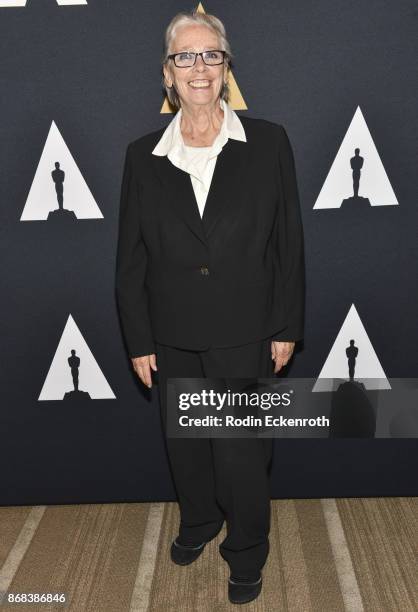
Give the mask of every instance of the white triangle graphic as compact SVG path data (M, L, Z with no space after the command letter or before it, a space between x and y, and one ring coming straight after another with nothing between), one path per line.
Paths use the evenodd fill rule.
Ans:
M115 399L115 396L82 335L70 313L40 394L38 400L62 400L66 394L68 399L101 399ZM75 388L72 371L78 374L78 394ZM78 357L80 364L74 363ZM71 369L71 360L75 366ZM75 350L75 354L73 356L71 350Z
M368 389L392 389L356 309L353 303L348 313L324 364L312 391L333 391L340 384L349 380L349 370L346 350L350 345L350 341L354 339L354 346L358 348L358 353L355 360L354 382L361 382Z
M40 220L46 220L51 211L59 211L58 198L52 173L64 171L63 187L63 215L68 211L73 211L76 218L83 219L103 218L102 214L58 128L53 120L38 164L38 165L21 217L21 221ZM55 168L58 161L59 169Z
M358 106L342 142L313 208L318 209L340 208L344 200L343 209L348 208L352 205L365 207L376 206L399 205L369 130L359 106ZM349 200L354 196L353 171L351 164L357 165L359 158L363 158L363 164L360 170L358 195L364 200ZM359 148L359 155L356 160L355 148Z

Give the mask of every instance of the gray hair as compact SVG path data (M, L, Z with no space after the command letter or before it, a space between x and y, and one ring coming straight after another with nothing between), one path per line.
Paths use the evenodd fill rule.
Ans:
M176 14L169 24L165 32L164 41L164 48L161 62L163 67L169 61L167 57L172 51L172 45L177 31L181 26L198 24L204 25L211 29L219 38L221 49L225 51L225 62L230 70L232 63L232 54L230 45L227 39L225 27L220 19L213 15L199 12L196 9L189 13L183 12ZM165 82L164 73L162 73L162 85L166 92L170 104L176 109L181 108L181 101L175 88L174 84L169 88ZM221 88L220 97L226 101L229 101L230 95L230 91L228 83L224 83Z

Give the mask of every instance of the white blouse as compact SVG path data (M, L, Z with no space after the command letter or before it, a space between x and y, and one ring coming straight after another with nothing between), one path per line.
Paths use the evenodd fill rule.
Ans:
M198 206L199 212L202 218L204 209L214 170L216 164L217 156L209 158L213 146L201 147L197 147L184 145L185 161L188 165L193 165L195 170L195 174L190 173L190 178Z
M229 138L246 142L246 135L240 119L227 102L221 99L220 106L224 113L223 120L220 131L210 147L196 147L185 145L180 129L182 109L178 111L165 130L160 140L152 151L153 155L167 156L172 164L189 174L196 199L200 215L202 217L218 155Z

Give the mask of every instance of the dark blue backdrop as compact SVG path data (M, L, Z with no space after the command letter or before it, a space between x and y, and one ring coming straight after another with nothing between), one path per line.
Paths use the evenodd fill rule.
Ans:
M160 427L157 388L149 395L134 377L121 335L114 293L114 275L119 197L123 160L128 141L167 124L172 115L161 115L160 59L164 29L175 13L195 6L174 1L90 0L87 6L58 7L53 0L31 1L26 8L0 8L0 37L4 44L0 71L0 149L2 276L2 381L0 462L3 468L0 505L40 504L137 500L169 500L175 497ZM317 377L352 302L359 310L388 377L417 377L417 189L417 82L418 11L415 0L352 2L332 0L290 2L239 0L212 0L203 7L223 19L236 57L233 72L249 110L237 112L274 121L286 126L295 154L305 232L307 275L306 336L290 368L289 376ZM277 440L272 479L273 497L308 497L417 495L417 440L347 440ZM362 211L312 210L345 131L358 105L367 112L367 122L400 205L375 207ZM56 122L105 218L76 221L64 228L41 221L19 221L52 120ZM116 400L94 400L88 406L60 401L37 401L69 312L73 315L116 396Z

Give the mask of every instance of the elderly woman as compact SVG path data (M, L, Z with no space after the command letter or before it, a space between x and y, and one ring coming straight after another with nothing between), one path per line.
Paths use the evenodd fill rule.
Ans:
M237 115L229 105L228 73L232 55L222 22L214 16L197 12L177 14L166 29L162 79L170 102L178 110L168 126L128 143L122 180L116 274L116 290L123 332L134 370L145 386L152 387L152 371L157 372L162 416L165 424L167 401L166 378L245 377L270 377L288 363L297 340L303 338L304 282L303 235L293 153L284 127L273 122ZM226 535L219 548L230 569L228 591L230 602L241 603L257 598L262 586L262 569L268 557L270 512L269 475L272 453L272 438L166 438L167 448L180 508L179 534L171 545L171 559L180 566L193 562L203 551L206 543L216 537L226 520Z

